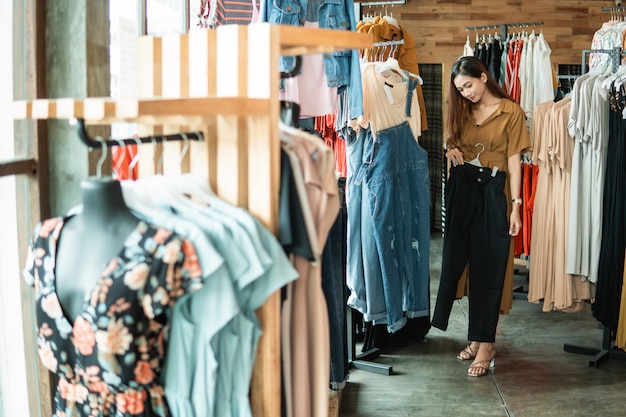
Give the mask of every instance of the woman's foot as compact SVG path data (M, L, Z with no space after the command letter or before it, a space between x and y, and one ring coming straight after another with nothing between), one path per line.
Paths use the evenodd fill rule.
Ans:
M470 366L468 370L468 376L475 377L479 377L484 376L488 374L490 369L494 367L495 363L494 359L496 352L495 348L492 343L482 343L481 342L474 361Z
M478 342L471 342L457 355L457 359L462 360L460 361L470 360L475 358L477 353L478 352L480 343Z

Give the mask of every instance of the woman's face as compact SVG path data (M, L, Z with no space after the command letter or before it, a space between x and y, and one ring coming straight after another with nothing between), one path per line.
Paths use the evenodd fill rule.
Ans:
M485 81L486 83L486 75L482 74L480 78L476 78L464 75L459 75L454 78L454 84L461 96L473 103L478 103L484 95L486 88Z

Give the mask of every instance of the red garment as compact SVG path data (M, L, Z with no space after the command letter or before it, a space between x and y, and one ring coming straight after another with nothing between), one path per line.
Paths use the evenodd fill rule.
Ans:
M137 145L126 145L128 146L114 147L111 149L112 159L112 165L113 175L116 180L126 180L130 179L134 180L138 179L138 163L133 166L132 172L129 172L130 165L137 154Z
M524 189L526 176L527 174L525 170L525 164L521 164L521 182L522 200L522 204L519 209L520 211L520 219L522 222L522 228L518 234L518 235L514 237L514 256L518 257L524 253L523 237L525 224L523 216L524 216L525 210L526 199L524 197Z
M530 256L531 250L530 244L531 240L532 220L533 215L534 201L536 194L536 190L539 170L539 166L528 164L521 165L525 171L524 175L523 192L525 204L523 214L523 226L522 228L524 240L524 253L528 256Z
M519 77L519 70L521 62L521 56L524 44L524 40L515 40L513 46L512 62L511 85L511 90L509 93L514 100L519 104L521 100L521 83Z
M347 167L346 158L345 141L339 137L335 129L336 120L336 116L329 114L330 115L318 116L315 119L315 130L321 134L326 144L329 148L333 149L335 157L335 171L339 172L341 176L347 177Z

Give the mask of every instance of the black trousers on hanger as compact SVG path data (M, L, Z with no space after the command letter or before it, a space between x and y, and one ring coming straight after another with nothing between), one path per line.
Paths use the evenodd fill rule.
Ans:
M498 172L493 177L491 169L479 167L466 163L451 168L445 191L446 220L443 243L441 279L432 321L432 325L445 331L456 295L458 280L469 261L469 322L468 341L494 342L511 239L508 233L507 203L504 191L506 173Z

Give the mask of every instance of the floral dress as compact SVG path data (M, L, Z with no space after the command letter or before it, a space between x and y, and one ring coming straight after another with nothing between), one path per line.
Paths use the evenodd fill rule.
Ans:
M66 218L51 218L39 224L29 250L24 276L27 283L34 287L36 300L37 334L39 355L44 365L59 377L54 403L53 417L91 416L169 416L163 385L158 380L165 356L165 338L168 328L166 313L178 298L201 287L201 272L193 246L170 231L152 227L141 221L126 240L118 255L108 263L91 293L86 295L81 313L72 323L65 315L56 293L55 263L58 239Z

